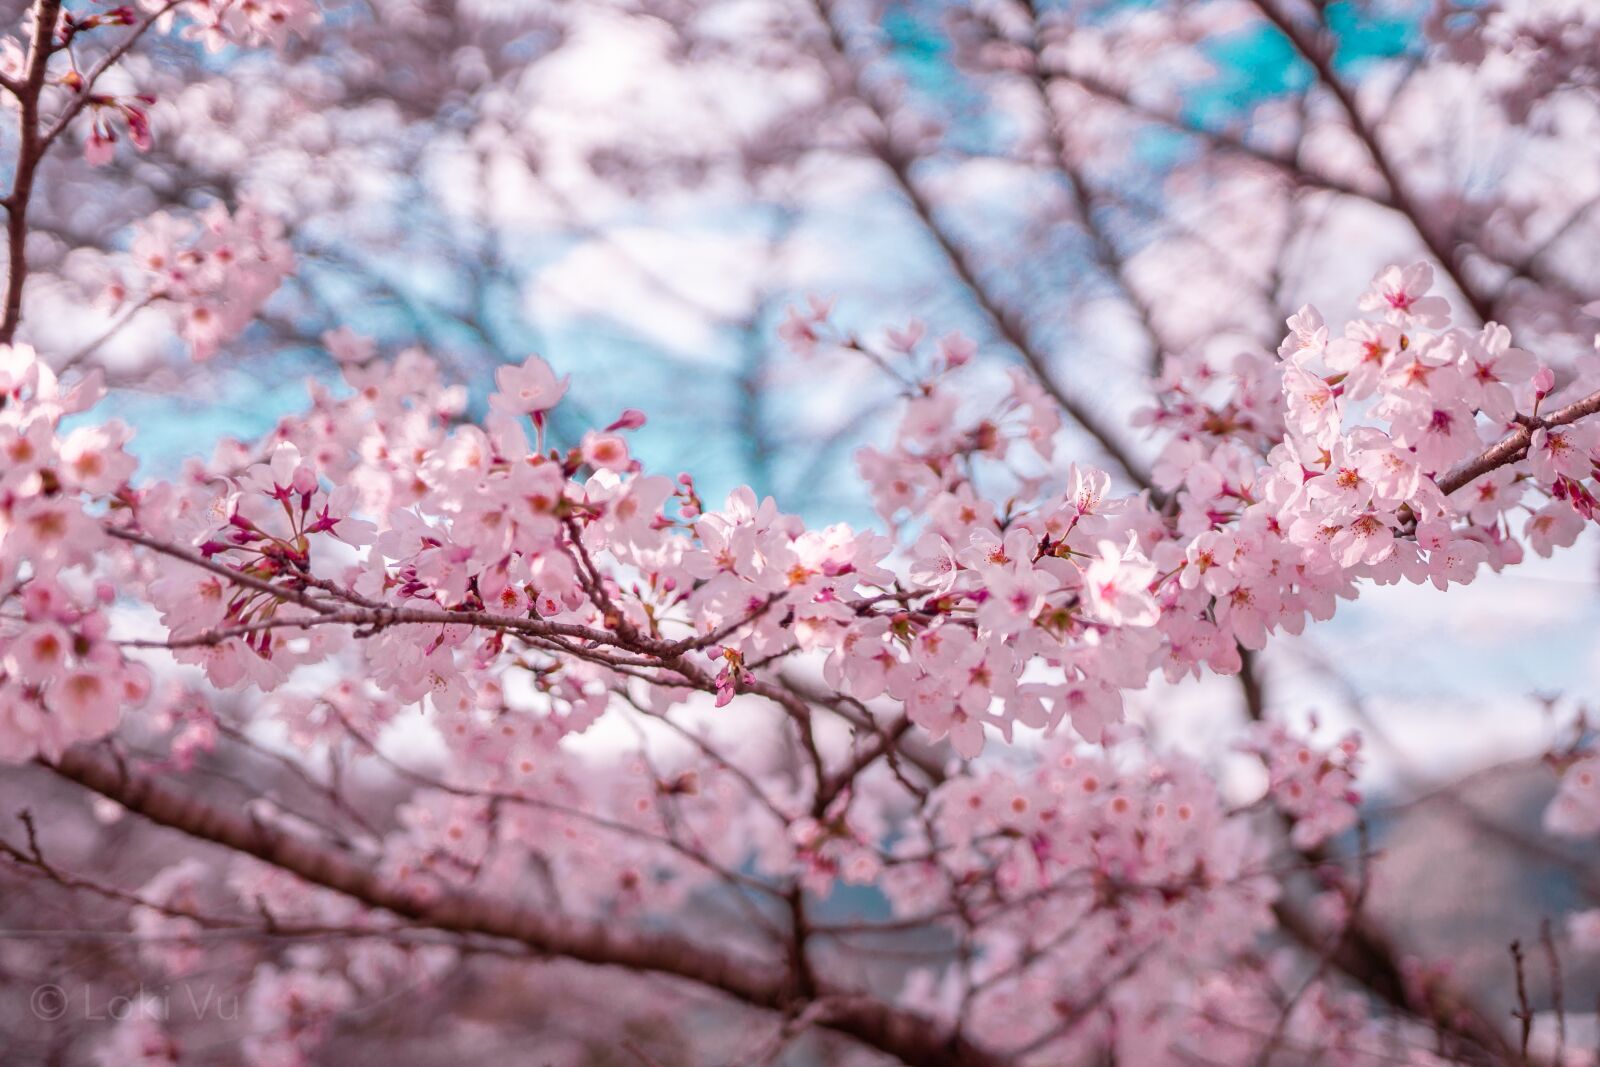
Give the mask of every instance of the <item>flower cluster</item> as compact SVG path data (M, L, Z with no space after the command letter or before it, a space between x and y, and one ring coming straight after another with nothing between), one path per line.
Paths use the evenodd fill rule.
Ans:
M169 653L222 690L262 689L251 711L306 752L374 738L402 706L428 708L446 759L441 779L423 779L381 841L379 876L420 903L489 883L551 879L576 914L668 910L715 883L766 893L873 882L886 892L898 921L965 930L981 984L965 994L917 979L907 1002L952 1019L979 1000L983 1036L1030 1032L1040 1049L1081 1038L1071 1023L1096 1008L1063 1000L1053 1021L1026 1017L1051 990L1099 988L1084 968L1112 965L1114 1013L1138 1013L1142 1025L1104 1034L1135 1060L1194 1039L1218 1018L1256 1026L1274 1001L1236 969L1174 1002L1175 984L1253 952L1278 889L1252 808L1228 811L1198 765L1117 753L1124 694L1152 676L1237 668L1240 651L1329 612L1363 580L1458 583L1554 536L1538 519L1587 520L1593 448L1582 405L1552 406L1552 381L1497 328L1452 330L1421 269L1381 274L1366 302L1376 314L1333 338L1311 309L1296 316L1280 354L1241 357L1229 374L1171 371L1149 420L1166 439L1153 491L1117 497L1105 472L1075 466L1050 477L1060 423L1049 400L1027 376L1011 376L994 408L972 416L957 387L971 346L949 337L925 360L920 330L896 334L882 362L911 393L895 441L859 457L893 537L837 525L815 530L744 488L709 507L689 479L653 475L632 457L627 435L644 420L631 411L563 446L548 439L568 382L538 357L501 369L482 424L464 419L466 396L415 350L381 366L352 337L335 336L345 390L313 383L310 409L256 442L228 441L174 479L135 485L116 424L61 430L61 416L94 400L93 384L67 393L27 349L7 348L1 572L18 607L4 625L5 756L18 760L110 731L106 685L139 700L150 683L106 634L110 584L160 615ZM566 746L621 703L660 719L696 694L726 717L769 711L804 727L786 786L743 776L705 744L668 763L639 758L579 772ZM1248 744L1268 766L1268 796L1307 850L1353 825L1359 745L1353 737L1326 747L1266 726ZM257 974L252 1012L295 1037L270 1046L304 1059L351 986L310 950L303 961ZM950 775L942 754L906 769L894 740L915 726L963 758L1019 726L1055 733L1043 766ZM196 872L177 867L150 884L136 923L171 940L164 962L182 967ZM848 751L819 741L787 665L814 664L837 708L856 709ZM268 878L251 887L278 922L327 920L324 893ZM1371 1037L1363 1011L1318 985L1284 1024L1317 1032L1306 1012L1337 1018L1342 1041ZM209 713L162 713L180 766L217 735ZM1583 826L1585 763L1569 768L1552 825ZM823 345L828 323L814 311L804 343ZM388 975L387 957L363 951L360 965Z
M252 322L294 264L280 221L246 203L230 213L224 205L214 204L192 219L161 213L144 220L136 229L131 248L132 276L112 283L107 294L113 303L160 304L170 310L176 328L196 360L208 359Z
M1545 829L1551 833L1572 837L1592 837L1600 834L1600 756L1588 755L1573 760L1562 772L1558 792L1545 811L1543 819Z
M1085 21L1059 5L369 3L330 10L323 33L316 0L34 0L0 40L0 107L11 109L8 223L16 250L42 235L107 247L132 231L130 263L107 294L123 311L100 340L53 364L83 369L124 328L165 317L196 361L246 344L301 349L282 329L248 331L292 268L286 225L330 248L374 245L414 263L471 254L397 294L381 267L317 273L295 291L316 297L293 335L321 333L308 407L156 478L135 476L127 429L84 414L101 391L10 341L49 343L77 253L13 257L0 316L0 769L90 802L0 828L0 869L80 909L98 955L124 940L105 927L124 911L128 963L89 978L98 992L129 976L212 983L239 995L220 1019L169 1019L141 995L105 1030L100 1062L156 1065L202 1057L221 1034L251 1067L299 1067L344 1055L354 1042L459 1019L440 1056L534 1033L541 1060L1444 1065L1519 1059L1506 1020L1413 956L1367 891L1387 882L1360 821L1361 740L1278 726L1253 655L1377 583L1443 589L1574 542L1600 507L1600 376L1574 355L1600 20L1580 0L1442 0L1435 23L1469 73L1436 57L1407 68L1382 116L1355 107L1376 84L1324 53L1315 11L1232 4L1115 5ZM560 364L500 351L524 333L497 295L517 293L571 323L562 276L603 284L602 319L649 304L666 348L767 321L765 295L812 274L816 207L860 206L862 168L877 169L939 260L938 272L903 271L929 308L951 282L996 350L913 322L867 342L839 331L831 303L812 299L776 333L805 359L846 361L900 401L886 418L865 403L843 433L878 516L866 523L817 525L744 488L703 498L693 477L650 467L635 409L586 420ZM1448 292L1504 322L1461 328L1425 265L1384 269L1344 324L1305 306L1281 343L1228 355L1321 253L1381 214L1393 247L1428 248ZM1173 755L1161 711L1136 691L1239 669L1248 712L1241 748L1265 768L1256 799L1207 761ZM1260 30L1311 64L1313 108L1298 93L1248 104L1232 118L1188 106L1228 63L1197 63L1196 43ZM1600 834L1600 771L1588 723L1549 754L1559 782L1546 827L1568 837ZM748 189L760 245L721 221L680 250L678 239L633 224ZM171 170L163 194L195 187L261 197L134 224L129 169ZM398 337L407 321L500 363L474 382ZM932 43L960 92L900 92L907 42ZM747 352L740 436L765 433L762 398L780 371ZM6 970L58 968L57 934L6 946ZM1464 101L1483 136L1441 141L1435 97ZM817 151L852 158L851 181L815 186ZM1600 909L1570 915L1574 948L1600 947ZM554 260L517 233L571 231ZM615 983L649 988L618 1028ZM1493 190L1454 165L1487 150ZM657 277L664 261L703 260L693 277ZM79 1020L50 1044L80 1056ZM1066 342L1094 336L1105 351L1067 357Z
M229 46L282 48L293 34L304 38L322 19L314 0L140 0L138 7L126 4L87 12L57 11L52 52L62 58L56 65L47 61L46 82L80 99L72 112L81 108L91 115L84 141L84 159L92 166L102 166L113 160L122 129L140 153L150 150L152 139L150 111L158 98L146 92L109 93L98 84L104 68L88 68L86 64L71 61L78 39L106 29L126 28L129 32L117 48L118 54L153 25L168 30L181 20L184 39L200 41L212 53ZM0 76L22 82L27 51L16 37L0 35Z
M201 41L211 51L216 52L229 45L283 47L291 34L305 36L320 20L320 14L313 0L188 0L176 5L163 0L139 0L148 12L159 13L169 24L179 13L189 22L184 31L184 37Z
M1308 618L1325 620L1362 580L1464 584L1486 563L1495 568L1572 541L1596 507L1588 481L1599 436L1579 416L1548 422L1538 414L1559 407L1550 376L1495 323L1473 332L1449 327L1446 301L1430 293L1431 271L1421 265L1381 272L1361 305L1375 314L1333 338L1314 308L1297 313L1278 355L1243 353L1225 374L1196 357L1170 360L1158 385L1158 404L1142 418L1168 439L1153 471L1158 496L1112 498L1105 474L1076 469L1054 490L1021 459L1050 459L1055 410L1031 380L1019 374L998 413L964 418L948 341L921 373L908 355L876 357L912 391L893 450L864 449L860 466L886 519L918 522L909 574L916 592L895 617L857 625L837 647L829 679L864 700L888 690L937 736L951 734L965 753L981 746L982 722L1051 727L1066 719L1091 740L1120 716L1120 694L1159 667L1170 677L1240 668L1240 649L1260 649L1274 630L1300 631ZM1527 434L1525 456L1509 451L1496 465L1452 481L1456 469L1518 432ZM1011 491L1003 507L976 486L980 467ZM803 339L809 349L829 336L823 311L812 310ZM1043 663L1056 680L1022 681L1025 669ZM1577 379L1563 390L1568 398L1588 393L1596 383Z
M860 461L884 514L909 544L903 574L890 568L892 539L838 525L815 531L744 489L709 510L690 484L647 473L630 457L625 434L643 421L633 411L566 450L543 447L545 418L567 387L541 359L502 369L482 427L457 422L460 393L440 390L432 363L410 352L395 371L346 362L347 397L317 391L310 415L286 422L259 451L228 445L212 470L122 495L127 528L174 545L147 588L183 660L203 664L214 685L277 688L295 668L357 650L383 699L464 715L509 663L530 663L532 682L573 730L591 722L627 676L715 694L724 705L742 692L773 696L765 667L796 655L819 655L828 683L860 702L891 698L933 739L949 738L961 756L977 755L988 727L1071 728L1091 741L1122 717L1122 695L1163 667L1169 676L1238 669L1241 648L1260 648L1270 632L1325 617L1364 580L1457 583L1521 557L1513 510L1532 511L1521 532L1541 552L1591 515L1592 429L1579 421L1546 421L1551 383L1496 325L1474 333L1450 328L1424 267L1381 274L1365 304L1379 313L1333 340L1312 309L1297 314L1279 358L1242 356L1230 376L1172 369L1150 421L1169 438L1154 477L1163 496L1113 497L1106 473L1074 466L1058 481L1027 472L1052 456L1058 421L1049 399L1019 373L996 413L966 419L952 377L966 362L960 338L943 341L915 385L892 450L864 450ZM260 222L213 214L199 248L183 249L154 226L135 250L163 293L197 301L236 243L223 236ZM1448 472L1520 429L1527 456L1451 485ZM50 550L90 558L99 531L77 538L64 525ZM86 493L114 490L128 471L99 464ZM1011 480L1003 506L979 488L979 477ZM920 335L908 331L899 359L912 362ZM55 448L41 422L35 449Z
M1261 724L1244 747L1260 756L1268 771L1268 796L1292 825L1291 840L1298 848L1310 849L1355 826L1360 797L1353 787L1359 764L1360 736L1352 732L1327 749L1311 744L1278 724Z
M83 498L114 493L133 470L133 461L121 450L128 433L118 423L78 427L62 435L61 418L90 406L99 396L95 380L63 392L52 372L25 345L0 349L0 455L6 460L0 474L0 598L11 608L0 619L0 758L22 761L39 754L56 755L75 742L104 735L115 727L124 708L136 708L150 692L149 670L127 659L109 636L105 607L115 597L112 585L86 575L106 541L98 522L85 511Z
M1549 397L1549 380L1498 324L1474 332L1448 328L1445 301L1428 293L1432 274L1420 265L1381 273L1362 305L1380 316L1354 322L1335 339L1310 307L1295 316L1277 365L1243 357L1227 383L1181 365L1171 368L1165 400L1149 419L1174 434L1156 471L1158 486L1175 498L1178 537L1153 553L1158 567L1177 569L1178 581L1164 588L1163 616L1172 620L1170 674L1202 662L1225 670L1235 660L1234 645L1258 649L1273 629L1299 630L1306 618L1328 618L1337 598L1354 596L1356 580L1430 582L1439 588L1471 581L1479 566L1516 562L1524 552L1513 518L1530 492L1543 497L1521 530L1536 552L1570 541L1592 510L1586 480L1596 439L1587 424L1535 428L1527 458L1455 484L1451 473L1527 423ZM1271 404L1267 383L1282 381L1282 403Z
M953 930L968 922L979 931L982 965L975 976L979 992L965 1014L991 1043L1037 1044L1044 1063L1067 1059L1078 1042L1107 1037L1130 1062L1163 1062L1206 1005L1171 995L1174 972L1225 964L1270 926L1276 882L1268 870L1268 848L1247 817L1226 812L1210 777L1189 761L1118 761L1123 745L1090 755L1060 743L1049 746L1043 765L1028 774L1001 770L952 780L933 794L934 815L925 828L895 842L882 882L899 918L940 909ZM1136 1024L1092 1035L1070 1025L1093 1011L1066 990L1098 990L1111 998L1113 1013L1131 1012ZM943 1016L960 1010L956 990L927 990L920 1005ZM1040 1017L1039 1003L1057 1009Z

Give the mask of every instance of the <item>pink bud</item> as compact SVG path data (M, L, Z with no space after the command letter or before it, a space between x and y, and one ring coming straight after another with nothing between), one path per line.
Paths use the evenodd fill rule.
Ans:
M147 151L152 147L152 141L151 132L148 117L142 109L133 106L125 105L123 110L132 141L137 149L142 152Z
M605 432L612 432L620 430L633 430L644 426L647 420L645 414L637 409L629 408L624 411L621 416L607 427Z
M925 333L925 326L920 320L912 320L903 330L891 328L887 331L888 343L891 348L904 353L910 353L921 340Z
M954 333L942 339L940 343L940 352L948 369L953 369L964 365L970 361L977 351L977 345L960 333Z
M99 129L93 129L85 145L84 152L84 159L91 166L99 167L109 163L113 157L114 134L104 133Z
M1549 366L1542 366L1534 377L1533 383L1538 396L1542 397L1550 392L1554 386L1554 372Z

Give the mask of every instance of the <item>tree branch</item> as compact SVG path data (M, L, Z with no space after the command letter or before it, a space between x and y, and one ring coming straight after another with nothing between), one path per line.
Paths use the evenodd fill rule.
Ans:
M928 234L934 240L957 277L1001 338L1019 354L1039 383L1070 418L1098 443L1105 453L1141 490L1150 488L1150 479L1142 464L1105 421L1059 382L1022 316L1004 302L982 280L966 249L939 219L929 198L911 172L916 159L892 134L892 106L866 82L853 57L831 0L813 0L814 9L824 27L833 54L850 69L847 92L870 110L882 129L881 135L870 139L868 148L887 169Z
M0 344L10 344L14 339L20 319L22 294L27 274L26 242L28 210L38 163L44 151L39 134L39 103L54 48L53 42L62 0L38 0L35 9L34 35L29 48L23 79L15 94L18 99L18 148L12 187L6 197L8 263L3 307L0 311Z
M1000 1067L1002 1060L955 1036L936 1021L892 1007L871 997L819 986L812 998L801 998L783 968L708 950L668 933L619 933L614 926L575 917L564 917L471 893L453 892L426 898L387 881L354 859L182 792L163 781L84 748L74 748L45 766L60 776L112 800L152 822L260 860L311 883L433 929L516 941L540 953L590 964L665 975L717 990L748 1006L780 1012L803 1008L802 1000L831 998L838 1002L822 1025L905 1063L933 1067Z
M1435 483L1445 495L1452 494L1487 473L1525 458L1534 430L1566 425L1600 412L1600 390L1544 416L1518 416L1518 426L1499 442L1474 459L1456 468Z
M1274 0L1251 0L1252 4L1288 41L1295 50L1312 68L1316 76L1334 98L1354 134L1361 142L1387 186L1389 206L1408 220L1424 245L1446 272L1481 322L1491 321L1494 316L1493 302L1467 280L1458 252L1448 247L1446 240L1432 220L1428 219L1402 180L1391 158L1378 139L1377 132L1361 113L1353 94L1332 66L1332 49L1307 34L1305 29L1282 11Z

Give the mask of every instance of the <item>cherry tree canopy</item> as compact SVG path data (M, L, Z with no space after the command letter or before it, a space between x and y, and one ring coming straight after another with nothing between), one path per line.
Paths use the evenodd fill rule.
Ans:
M1558 868L1570 897L1521 928L1540 953L1474 930L1437 958L1380 918L1391 879L1361 783L1384 722L1330 729L1275 702L1262 661L1305 632L1407 586L1447 593L1576 549L1600 507L1600 319L1591 207L1600 193L1600 16L1577 2L1450 8L1241 0L1162 4L376 3L321 7L310 0L33 1L0 43L8 265L0 323L0 854L5 1055L23 1063L400 1062L1068 1064L1582 1064L1583 957L1600 949L1600 873L1562 844L1600 836L1600 758L1577 693L1517 711L1547 791L1537 836L1446 793L1509 862ZM1194 696L1241 712L1217 745L1184 736ZM1486 952L1503 962L1500 1002L1451 969ZM1362 706L1337 645L1322 674L1327 702Z

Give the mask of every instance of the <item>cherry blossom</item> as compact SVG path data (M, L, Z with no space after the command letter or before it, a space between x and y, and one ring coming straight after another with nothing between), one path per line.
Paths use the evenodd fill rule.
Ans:
M1434 118L1401 139L1329 57L1319 11L1182 5L1084 18L1007 4L954 12L938 48L982 93L901 77L878 50L925 28L828 3L707 15L700 7L434 13L386 0L364 15L296 0L70 5L41 2L0 52L0 93L20 131L6 204L11 263L0 333L0 758L43 805L42 781L96 802L41 826L29 808L0 837L4 870L101 903L139 972L181 982L221 960L242 991L243 1015L228 1031L245 1063L289 1067L334 1056L359 1010L447 990L464 977L555 1015L588 964L650 978L652 1020L708 1016L711 991L778 1034L718 1060L778 1063L789 1041L816 1040L815 1056L940 1064L1282 1062L1306 1050L1347 1065L1524 1062L1498 1011L1478 1012L1440 962L1405 956L1377 926L1363 805L1369 756L1360 733L1288 725L1257 662L1381 585L1456 587L1576 543L1600 509L1600 374L1571 347L1584 277L1549 265L1586 215L1524 169L1494 198L1439 180ZM530 341L497 299L548 295L476 273L409 276L369 302L316 276L360 274L350 236L412 177L446 175L450 241L498 232L525 170L554 205L572 168L585 172L585 210L691 204L686 188L794 187L757 207L786 223L878 174L961 290L962 307L793 296L760 287L747 318L714 304L706 349L737 319L753 339L736 392L793 374L839 380L869 408L852 437L856 480L820 463L805 486L863 504L846 523L797 502L785 480L665 470L631 396L591 405L570 333ZM151 374L277 373L257 341L311 373L299 408L183 462L137 462L138 382L95 344L64 348L44 317L83 260L97 265L120 329L165 316L188 357ZM571 150L562 133L523 140L524 100L547 70L503 80L504 54L583 46L582 19L646 25L642 47L715 68L728 84L678 99L671 76L647 93L686 111L696 94L738 103L738 153L677 128ZM999 181L1017 181L1014 214L1073 235L1092 286L1040 268L1028 299L1126 310L1103 330L1054 329L1019 311L953 216ZM1223 128L1175 106L1201 59L1192 46L1261 22L1316 78L1292 124L1274 102ZM31 243L46 261L71 233L27 218L68 187L40 162L59 139L117 180L151 183L97 243L24 291ZM1600 766L1584 724L1551 749L1545 832L1580 839L1600 834ZM1234 674L1250 719L1224 757L1178 754L1163 707ZM1547 108L1544 126L1516 127L1548 172L1586 173L1537 149L1588 130L1570 99L1589 69L1568 41L1555 79L1472 96ZM1376 263L1295 218L1339 213L1348 198L1384 217L1408 260L1378 271L1347 322L1298 301L1312 288L1347 307ZM184 1063L191 1028L141 1009L95 1034L101 1062ZM265 115L246 155L338 157L302 190L255 162L214 173L201 143ZM1486 8L1437 32L1513 71L1538 17ZM67 828L105 825L134 842L140 877L105 885ZM1271 254L1201 187L1290 217ZM1122 361L1056 358L1100 335L1145 347L1131 381L1108 380ZM1107 176L1145 153L1147 124L1175 164L1155 189ZM449 58L449 77L393 94L411 47ZM186 86L140 44L169 31L166 49L222 71ZM753 40L763 83L804 103L768 113L740 87ZM981 228L1029 253L1044 240L987 209ZM1131 241L1113 222L1143 212L1181 232ZM1106 55L1152 69L1153 92L1124 90ZM1566 917L1573 948L1594 949L1595 912ZM1289 268L1298 259L1330 265L1314 287ZM1425 58L1416 76L1437 91L1445 59ZM604 171L642 172L648 196ZM1184 241L1228 255L1176 256ZM1409 113L1403 78L1388 111Z
M166 309L195 360L209 359L249 325L292 267L292 253L284 239L281 223L246 203L230 213L223 205L212 205L197 218L184 219L164 214L154 215L139 227L133 239L131 261L133 272L112 288L121 303L157 304Z

